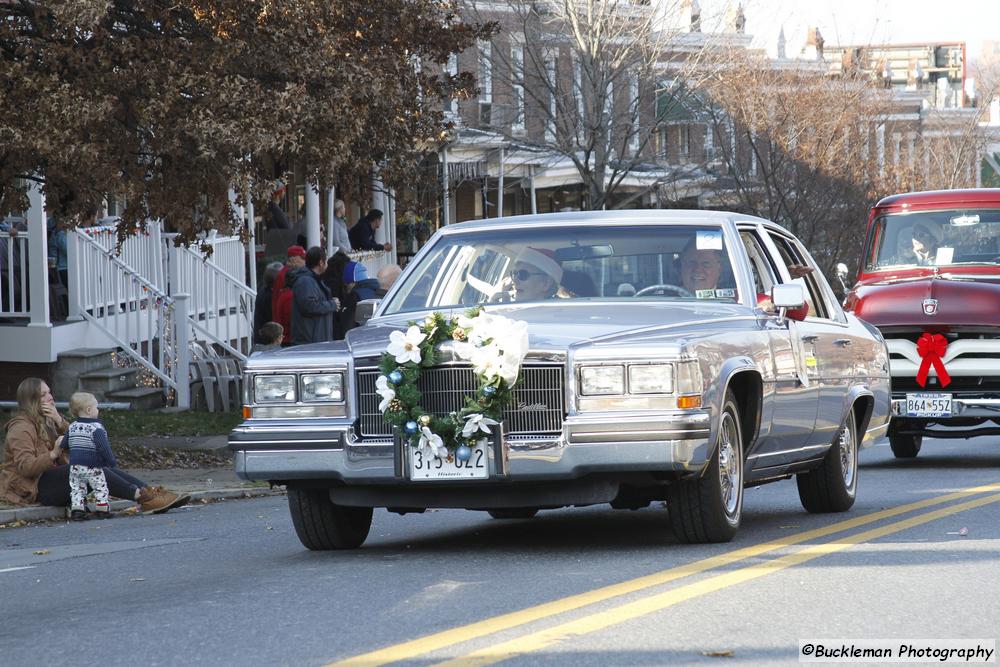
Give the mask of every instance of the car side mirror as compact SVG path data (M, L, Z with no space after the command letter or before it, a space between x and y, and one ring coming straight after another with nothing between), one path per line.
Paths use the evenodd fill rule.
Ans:
M804 289L802 285L797 283L788 283L773 286L771 296L772 303L778 310L779 321L783 323L785 318L800 321L804 320L808 313L808 306L806 302Z
M381 302L381 299L367 299L359 301L355 309L355 321L359 326L365 324L374 314Z
M849 274L849 271L847 265L843 263L838 263L836 266L836 274L838 278L842 281L846 281Z

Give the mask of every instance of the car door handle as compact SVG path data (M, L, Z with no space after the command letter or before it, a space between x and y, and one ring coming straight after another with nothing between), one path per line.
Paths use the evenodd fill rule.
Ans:
M801 340L806 343L815 343L818 339L818 335L812 334L802 335Z
M848 338L835 339L834 344L842 347L846 347L852 345L852 340Z

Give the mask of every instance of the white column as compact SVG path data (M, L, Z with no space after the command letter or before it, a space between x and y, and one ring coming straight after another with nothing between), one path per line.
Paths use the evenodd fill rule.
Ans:
M319 200L318 185L306 182L305 192L306 218L305 217L307 243L308 247L319 246L321 239L320 229Z
M326 190L326 198L327 238L326 247L327 257L332 256L334 252L333 235L334 210L335 204L335 188L331 187Z
M27 213L29 266L28 277L28 294L30 301L30 321L28 326L39 327L51 327L49 316L49 296L47 230L45 207L45 196L36 182L28 188L29 208Z
M384 190L384 185L373 168L372 185L372 198L370 208L383 211L383 224L375 232L375 239L377 243L382 244L388 242L386 229L387 221L386 200Z
M532 167L531 168L529 180L530 189L531 209L531 214L537 214L537 199L535 182L534 173L536 168Z
M398 251L396 235L397 209L397 202L394 189L390 189L387 194L388 204L388 209L386 212L386 221L383 226L387 228L388 242L391 243L391 263L398 263Z
M249 271L249 283L251 288L257 290L256 258L255 221L255 214L253 202L249 192L246 195L247 207L248 253L249 259L248 267Z
M503 146L500 147L499 162L498 195L498 209L496 217L500 218L504 217L503 208L504 210L504 194L505 180L504 176L505 166L505 156Z
M176 407L180 409L190 409L190 386L189 382L190 366L190 346L188 318L188 294L181 293L173 295L174 305L173 312L174 342L176 353L176 364L173 375L176 385Z
M442 224L446 225L450 224L450 197L449 186L450 184L447 147L443 147L440 153L440 160L442 167L442 173L441 177L442 187Z
M885 124L880 124L876 129L876 144L877 164L879 177L883 177L885 174Z

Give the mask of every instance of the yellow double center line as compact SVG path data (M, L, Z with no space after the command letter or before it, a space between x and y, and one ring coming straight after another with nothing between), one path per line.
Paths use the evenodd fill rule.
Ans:
M1000 483L972 488L891 508L764 543L743 548L634 579L433 634L333 663L331 667L352 665L370 667L413 658L444 648L561 614L765 554L773 551L867 525L900 515L1000 489ZM854 545L901 531L967 510L1000 501L1000 493L954 505L849 536L834 542L810 546L798 552L729 572L627 603L482 649L442 664L449 665L490 665L527 652L540 650L570 637L592 632L663 609L683 601L840 551Z

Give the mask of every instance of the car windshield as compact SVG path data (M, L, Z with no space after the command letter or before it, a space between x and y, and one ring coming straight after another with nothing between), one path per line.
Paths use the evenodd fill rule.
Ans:
M732 265L722 229L711 225L687 225L581 226L571 225L556 227L494 229L440 236L397 290L383 312L388 314L434 308L469 307L482 304L555 300L620 299L736 302L738 298Z
M905 266L940 266L962 264L996 264L1000 258L1000 209L955 209L943 211L906 213L882 216L878 219L874 230L872 255L869 259L869 269Z

